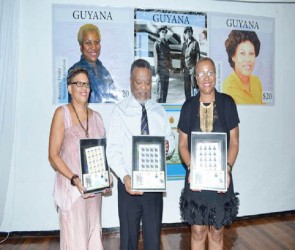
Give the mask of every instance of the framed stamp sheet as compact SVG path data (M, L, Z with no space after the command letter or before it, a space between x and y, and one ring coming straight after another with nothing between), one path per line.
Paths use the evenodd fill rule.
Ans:
M95 193L100 192L109 187L110 187L110 176L109 169L106 158L106 138L99 139L80 139L80 159L82 174L82 185L88 189L85 193Z
M167 179L166 166L165 139L165 137L159 136L133 136L132 141L132 190L150 192L166 192L166 183Z
M191 137L191 151L190 184L190 189L195 189L217 191L227 191L227 133L216 133L192 132Z

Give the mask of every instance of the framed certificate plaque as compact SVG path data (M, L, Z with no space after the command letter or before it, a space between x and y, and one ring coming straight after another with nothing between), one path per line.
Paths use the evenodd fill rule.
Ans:
M110 187L110 179L109 168L107 164L106 157L106 141L105 137L100 139L80 139L80 153L82 176L82 185L88 189L85 193L95 193L100 192L109 187Z
M220 191L227 191L227 133L216 133L192 132L191 137L191 155L190 178L190 188L194 190L195 189L205 190Z
M132 190L150 192L166 192L166 181L167 177L166 170L166 164L165 141L165 137L159 136L133 136L132 141Z

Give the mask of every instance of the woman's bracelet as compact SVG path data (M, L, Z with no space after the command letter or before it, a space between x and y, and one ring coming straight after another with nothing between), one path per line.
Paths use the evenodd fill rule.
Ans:
M73 174L73 175L70 180L71 185L74 186L75 186L75 180L80 177L76 174Z
M228 162L227 163L228 173L231 173L232 171L233 166Z

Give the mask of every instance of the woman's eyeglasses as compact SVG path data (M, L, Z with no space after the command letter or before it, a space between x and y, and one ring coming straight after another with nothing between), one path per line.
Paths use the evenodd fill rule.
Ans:
M204 78L207 74L208 77L213 77L215 74L216 73L212 70L208 70L207 72L203 71L202 71L198 73L196 73L196 76L200 78Z
M80 88L81 87L83 86L87 88L90 88L91 84L89 82L85 82L77 81L76 82L72 82L71 84L75 84L76 86Z

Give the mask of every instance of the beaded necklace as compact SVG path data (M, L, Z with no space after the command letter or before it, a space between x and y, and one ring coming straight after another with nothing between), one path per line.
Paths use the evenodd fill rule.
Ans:
M77 112L73 104L71 102L71 105L73 108L75 114L77 118L80 125L85 132L85 134L87 138L89 137L88 126L88 107L87 109L87 113L86 111L87 117L86 129L85 129L80 120Z

